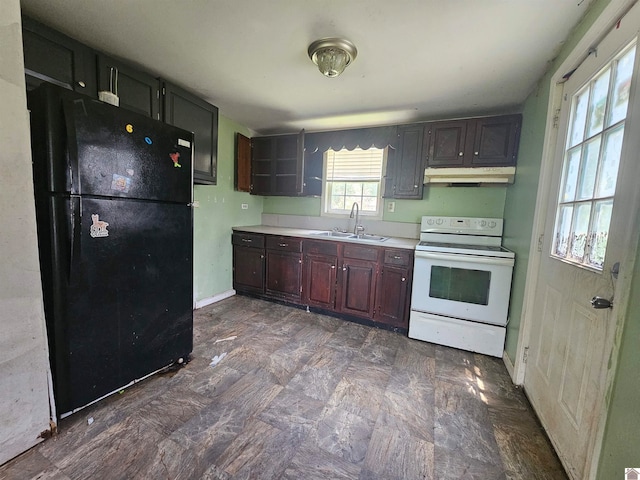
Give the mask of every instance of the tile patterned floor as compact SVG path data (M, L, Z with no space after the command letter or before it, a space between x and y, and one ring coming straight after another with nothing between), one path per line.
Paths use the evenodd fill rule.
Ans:
M59 422L60 433L0 468L0 479L79 479L196 479L211 480L270 479L386 479L480 479L567 479L523 392L513 386L501 360L413 340L397 334L238 295L195 312L193 360L177 372L159 374ZM210 366L212 357L227 353L217 366Z

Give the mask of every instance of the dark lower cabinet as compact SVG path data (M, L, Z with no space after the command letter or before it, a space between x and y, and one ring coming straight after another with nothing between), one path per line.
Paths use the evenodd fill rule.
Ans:
M263 235L247 233L235 233L232 235L233 251L233 286L236 291L249 293L260 294L265 293L265 260L264 237Z
M263 298L290 302L299 305L304 305L336 313L347 318L368 320L379 326L404 331L408 329L409 302L412 282L413 251L327 240L316 240L274 235L266 235L237 231L232 236L234 252L234 289L241 293L256 294Z
M304 258L303 271L303 304L333 310L335 307L336 285L338 266L338 244L334 242L303 241Z
M341 277L339 283L340 291L340 298L337 310L344 313L368 318L372 318L374 313L375 303L376 271L377 267L376 263L364 260L344 259L342 265Z
M266 293L275 297L287 300L299 302L301 298L302 286L302 240L291 237L271 236L266 236Z
M376 300L375 321L403 329L408 329L409 299L410 286L412 282L413 253L409 251L386 249L383 265L380 272L377 285Z

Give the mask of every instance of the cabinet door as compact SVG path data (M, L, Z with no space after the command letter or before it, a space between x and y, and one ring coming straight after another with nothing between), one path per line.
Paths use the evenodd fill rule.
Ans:
M410 268L387 265L384 265L379 275L376 297L376 309L374 320L385 324L404 329L408 329L408 314L407 304L410 281Z
M194 133L194 184L217 184L217 152L218 130L218 108L208 103L194 95L165 81L163 89L164 97L164 121Z
M233 250L233 285L235 290L254 293L264 293L265 289L265 257L263 249L234 245Z
M304 131L297 135L286 135L266 137L253 137L252 142L252 180L251 193L259 195L273 195L296 196L302 193L303 179Z
M124 63L103 55L98 54L98 91L106 91L118 94L120 107L143 114L153 119L160 120L160 84L159 80Z
M266 250L266 293L273 296L290 300L299 301L301 297L302 283L302 261L301 254L292 252L273 250Z
M368 318L373 318L375 304L374 300L376 284L376 278L377 264L373 262L351 259L344 259L343 261L340 282L340 298L339 311L346 313Z
M304 278L303 299L304 304L330 309L334 309L335 305L335 295L337 271L337 257L318 254L306 254L305 259L303 273Z
M506 116L492 117L476 119L473 123L473 147L469 146L473 153L471 160L471 166L508 166L515 165L520 133L521 119L521 115L510 115Z
M423 191L423 180L424 164L423 147L424 125L412 125L398 128L399 136L398 147L395 153L393 161L393 198L416 199L422 199Z
M458 167L463 166L465 158L465 141L467 133L467 120L438 122L427 125L428 133L426 139L428 155L427 160L427 166L432 167Z
M26 82L27 90L31 90L37 87L41 82L48 82L97 98L96 63L94 51L74 40L27 17L22 18L22 28Z
M250 192L251 180L251 139L237 132L236 137L236 152L235 175L235 186L237 191L246 192Z

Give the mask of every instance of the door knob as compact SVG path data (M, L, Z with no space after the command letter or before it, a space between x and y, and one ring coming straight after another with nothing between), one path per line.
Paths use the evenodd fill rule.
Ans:
M594 309L602 309L611 308L614 306L613 305L612 301L598 296L594 296L591 300L591 304Z

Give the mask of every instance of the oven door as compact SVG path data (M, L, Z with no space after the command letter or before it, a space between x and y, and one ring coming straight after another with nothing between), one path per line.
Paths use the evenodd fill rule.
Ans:
M506 325L514 260L510 258L491 257L449 253L415 251L414 275L411 306L411 310L497 325Z

